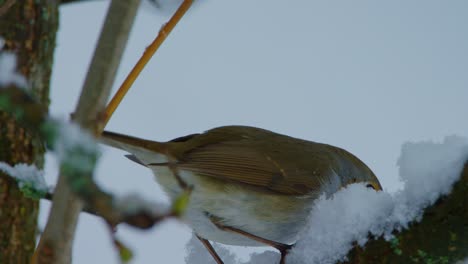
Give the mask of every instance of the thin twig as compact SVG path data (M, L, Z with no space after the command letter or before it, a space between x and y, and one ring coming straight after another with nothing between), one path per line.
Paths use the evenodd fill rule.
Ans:
M154 40L147 48L144 53L134 67L122 84L117 92L109 103L104 114L103 119L104 127L108 122L118 106L120 104L124 97L131 87L136 79L149 61L174 28L191 6L193 2L192 0L184 0L184 1L177 10L171 18L160 30L157 36Z
M87 202L82 209L82 212L101 218L109 224L110 228L114 228L118 225L124 223L139 229L148 229L152 227L156 224L168 218L178 217L178 214L172 210L162 213L160 208L153 208L146 206L140 205L139 210L135 210L131 212L126 211L119 207L117 203L112 202L113 198L111 195L99 190L97 191L93 191L93 202ZM52 201L54 194L48 191L43 198L44 200ZM108 203L103 201L112 201Z
M0 17L4 15L13 5L16 1L17 0L8 0L1 6L0 7Z

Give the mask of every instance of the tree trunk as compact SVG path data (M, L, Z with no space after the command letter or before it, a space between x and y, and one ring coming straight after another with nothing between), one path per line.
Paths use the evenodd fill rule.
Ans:
M17 70L25 76L38 100L45 105L49 105L49 87L56 33L58 26L58 1L50 0L24 0L18 1L0 0L0 36L5 44L2 50L9 50L17 54L18 64ZM17 185L10 177L0 174L0 263L28 263L34 251L36 239L37 227L38 201L23 196ZM6 113L0 111L0 160L13 165L19 163L35 164L40 169L43 165L43 159L44 150L31 135Z

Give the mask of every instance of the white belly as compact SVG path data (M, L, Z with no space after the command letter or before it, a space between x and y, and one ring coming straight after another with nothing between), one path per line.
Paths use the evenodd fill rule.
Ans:
M214 216L221 219L220 224L239 229L263 238L287 244L291 244L296 241L298 235L305 225L311 204L316 196L307 198L255 192L245 188L245 186L232 184L227 187L223 184L212 179L207 179L182 170L179 174L184 181L194 187L189 204L183 219L198 235L206 239L225 244L249 246L266 246L244 236L227 231L220 230L211 220L208 215ZM152 167L157 180L172 199L176 198L181 190L177 183L173 174L167 167Z

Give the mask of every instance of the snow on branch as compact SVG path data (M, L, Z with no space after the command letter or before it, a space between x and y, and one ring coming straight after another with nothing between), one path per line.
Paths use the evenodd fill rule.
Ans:
M0 88L12 85L23 88L27 87L27 82L24 76L16 72L17 63L17 59L15 54L7 51L3 51L4 40L1 37L0 40Z
M291 264L315 263L330 264L348 260L352 263L407 263L411 261L438 263L449 263L465 258L468 254L468 229L468 206L466 196L468 185L468 166L462 171L468 160L468 139L452 136L445 138L442 143L425 142L403 144L401 156L398 161L400 177L405 184L403 189L394 193L376 192L360 184L351 185L335 194L332 198L327 199L323 196L312 206L308 224L301 237L286 258L286 263ZM445 230L450 241L442 239L441 235L433 237L436 233L430 234L436 226L431 222L426 225L425 221L431 221L435 214L464 221L459 229L456 225L450 226L452 234ZM192 239L188 246L188 263L196 264L203 263L214 263L210 255L204 252L200 242ZM278 263L279 253L268 251L260 254L255 253L247 263ZM459 194L462 198L454 202L448 201L449 205L457 207L463 214L446 216L448 211L436 212L433 208L442 205L448 194L456 199ZM219 252L225 259L226 263L241 263L228 251L222 248ZM423 229L416 243L403 235L410 237L420 225ZM430 250L421 241L437 243L438 251ZM452 222L448 220L440 226L448 226ZM449 194L457 181L453 193ZM361 256L367 253L366 258ZM352 254L347 253L353 249Z
M433 204L426 208L422 214L417 217L416 221L409 223L406 229L393 233L394 236L389 242L382 237L373 238L363 247L355 246L348 255L348 259L349 263L375 263L376 259L383 263L454 263L468 256L468 163L466 160L464 167L461 173L461 177L453 185L448 193L440 192L441 195ZM423 179L419 186L425 189L427 179ZM450 182L450 175L445 173L440 175L441 179L445 177ZM442 184L440 190L446 189L447 184ZM456 170L456 168L447 170L448 173ZM426 199L432 195L429 193Z
M405 185L403 189L394 193L378 192L369 189L362 185L352 185L334 195L332 199L327 200L323 197L316 203L310 215L309 225L306 231L306 235L300 239L288 257L289 263L302 263L302 260L307 259L309 263L333 263L344 260L348 252L356 243L362 247L367 243L369 234L373 237L383 237L387 240L394 238L393 232L406 228L414 221L420 221L425 208L431 205L440 197L449 193L454 182L459 179L464 165L468 158L468 140L457 137L448 137L441 143L424 142L418 143L407 143L403 145L401 155L398 162L400 176Z
M46 142L48 147L57 157L60 163L62 170L64 170L66 175L71 179L92 174L96 163L100 155L100 151L97 143L93 136L80 128L77 124L48 118L41 127L42 134L47 140Z
M1 171L10 176L16 180L18 184L18 186L25 196L36 199L42 198L48 193L50 188L47 185L44 176L44 172L38 169L35 165L22 164L16 164L12 166L4 162L0 162L0 171Z

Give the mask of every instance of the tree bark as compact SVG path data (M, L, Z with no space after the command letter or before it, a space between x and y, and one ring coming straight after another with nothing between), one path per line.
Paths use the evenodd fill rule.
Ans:
M382 238L371 240L362 248L357 246L348 254L348 263L370 264L371 263L419 263L450 264L465 259L468 255L468 161L464 168L460 179L454 186L452 191L449 195L442 197L433 205L426 209L421 221L411 224L409 228L399 233L395 233L395 239L389 242Z
M9 50L17 54L18 62L17 70L25 76L38 100L45 105L49 105L49 87L58 20L58 6L57 1L45 0L25 0L15 1L11 6L4 5L8 1L0 1L0 8L4 7L0 19L0 37L6 42L2 50ZM10 177L0 174L0 263L28 263L34 250L37 230L38 201L33 200L23 196L17 185ZM31 134L20 125L8 114L0 111L0 160L13 165L19 163L35 164L40 169L43 165L43 159L44 150Z

